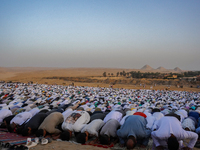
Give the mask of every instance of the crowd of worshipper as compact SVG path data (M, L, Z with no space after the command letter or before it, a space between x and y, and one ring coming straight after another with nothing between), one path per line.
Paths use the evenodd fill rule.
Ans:
M85 144L91 138L103 145L118 144L122 147L126 147L128 149L132 149L136 146L146 148L151 137L153 141L152 149L163 149L175 150L182 149L189 150L200 146L198 139L200 134L200 93L196 92L178 91L156 90L118 89L113 88L97 87L71 86L53 85L37 84L15 83L4 83L0 85L0 128L7 128L8 131L27 136L33 135L37 137L50 137L53 139L60 139L64 141L70 141L73 136L77 143Z

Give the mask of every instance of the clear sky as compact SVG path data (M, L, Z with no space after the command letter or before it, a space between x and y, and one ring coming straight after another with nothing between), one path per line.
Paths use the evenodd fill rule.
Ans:
M147 64L154 68L161 66L170 69L178 67L184 70L200 70L200 0L0 0L0 67L63 67L67 68L72 67L93 67L116 68L128 68L139 69Z

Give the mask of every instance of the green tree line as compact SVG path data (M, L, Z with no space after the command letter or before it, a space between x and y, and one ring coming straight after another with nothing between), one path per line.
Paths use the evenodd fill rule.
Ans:
M176 74L177 78L184 77L192 77L200 75L200 71L189 71L181 73L167 73L151 72L145 72L143 73L139 71L137 71L125 72L124 70L121 72L117 72L116 75L117 77L120 76L135 78L162 78L164 79L168 77L173 77L174 74L175 76ZM104 77L109 76L114 76L114 74L112 73L108 73L108 75L105 71L103 74Z

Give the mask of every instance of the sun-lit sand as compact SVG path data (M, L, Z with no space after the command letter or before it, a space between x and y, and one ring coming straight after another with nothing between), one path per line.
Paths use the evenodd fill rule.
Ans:
M156 84L156 86L148 83L154 82L156 80L148 79L140 79L136 84L136 80L131 79L131 78L120 77L116 77L116 73L118 72L122 72L123 70L126 72L134 71L138 71L145 72L145 70L122 69L102 68L69 68L65 69L59 68L35 68L29 67L23 68L19 68L15 67L17 68L0 68L0 81L4 81L21 82L27 83L31 81L34 83L45 84L71 85L73 82L75 86L81 86L108 87L113 84L113 82L117 80L117 81L121 80L122 82L121 83L117 83L113 85L113 88L117 88L140 89L146 89L163 90L170 86L170 90L193 91L200 92L200 88L193 88L197 86L195 85L192 89L190 86L192 85L187 84L182 87L184 88L179 88L174 85L168 85ZM109 73L113 73L113 76L111 76L103 77L103 72ZM66 79L68 80L58 79L61 77L72 77L73 79L74 80ZM98 80L98 82L93 82L94 80ZM162 79L157 79L158 82L158 80L163 81ZM151 72L151 69L146 71ZM110 80L106 83L105 80ZM128 83L131 81L132 80L132 83ZM51 78L49 79L46 78Z

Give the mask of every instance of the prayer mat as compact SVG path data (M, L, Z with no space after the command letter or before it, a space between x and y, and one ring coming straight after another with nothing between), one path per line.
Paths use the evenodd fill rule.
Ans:
M9 131L5 128L0 128L0 131L8 132Z
M27 142L27 138L30 138L30 136L24 136L14 133L7 132L3 131L0 131L0 141L5 142L3 143L8 143L12 145L16 144L15 145L25 144Z
M85 143L87 144L82 144L85 145L90 145L98 147L106 148L110 148L114 147L114 144L107 145L97 144L99 143L95 144Z
M99 144L101 143L97 140L91 140L93 141L89 141L82 145L90 145L98 147L106 148L110 148L114 147L114 144L112 143L109 145L105 145Z

